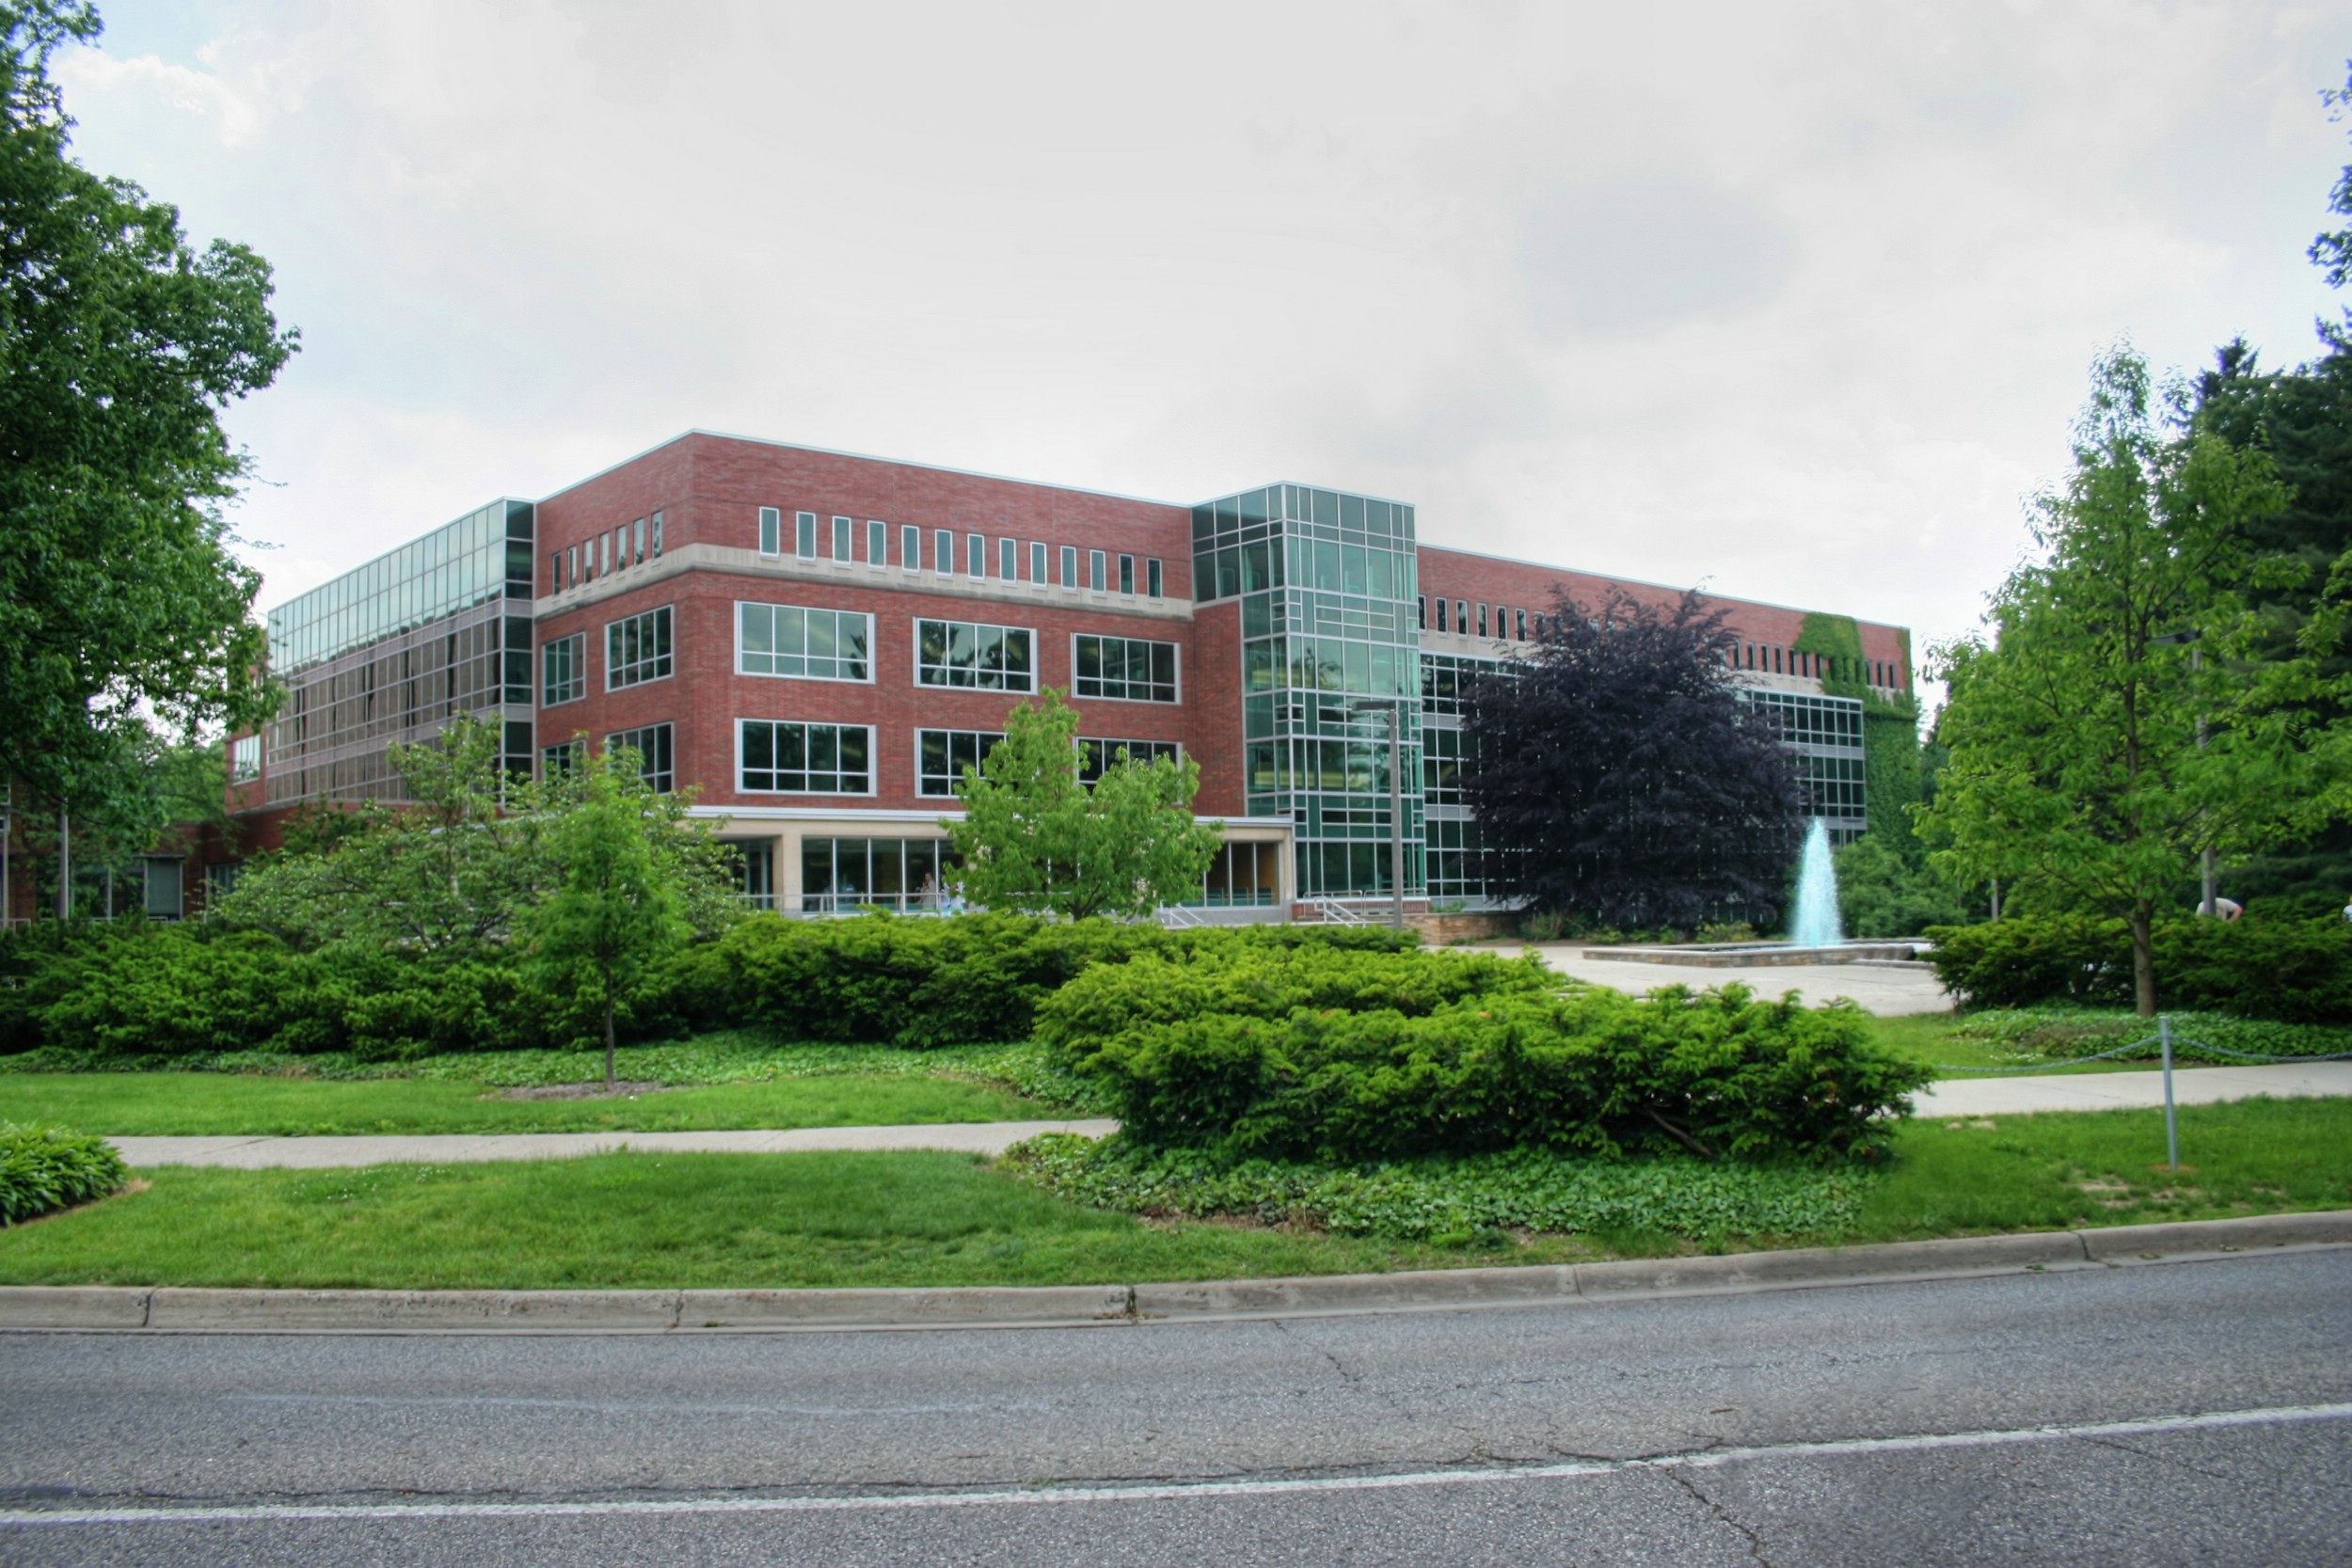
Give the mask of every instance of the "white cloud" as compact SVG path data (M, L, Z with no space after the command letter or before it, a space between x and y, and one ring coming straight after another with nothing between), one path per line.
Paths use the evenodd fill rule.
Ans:
M236 235L271 257L306 346L281 384L232 416L275 487L249 499L245 528L287 546L264 560L273 599L499 493L541 494L693 424L1184 500L1283 474L1413 499L1432 539L1915 625L1923 643L1963 627L2021 546L2020 499L2057 475L2092 352L2126 333L2160 362L2190 363L2244 331L2275 361L2300 358L2329 299L2300 258L2346 146L2315 97L2342 76L2342 8L2233 4L1708 7L924 7L347 0L119 0L113 38L61 66L84 158L183 203L193 231Z

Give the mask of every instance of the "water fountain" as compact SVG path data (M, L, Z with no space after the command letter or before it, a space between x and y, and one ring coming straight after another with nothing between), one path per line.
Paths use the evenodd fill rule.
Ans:
M1713 968L1765 967L1831 963L1913 963L1917 954L1913 942L1848 942L1842 934L1833 853L1825 822L1816 817L1810 825L1800 858L1794 903L1788 942L1627 946L1589 949L1586 958Z
M1811 824L1801 857L1793 917L1790 927L1790 945L1801 948L1820 948L1838 946L1844 942L1839 914L1835 865L1824 821L1817 817Z

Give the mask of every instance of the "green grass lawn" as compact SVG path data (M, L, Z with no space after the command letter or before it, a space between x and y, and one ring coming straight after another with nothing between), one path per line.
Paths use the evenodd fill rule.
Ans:
M748 1287L1095 1283L1569 1260L1606 1254L1582 1239L1552 1237L1451 1249L1213 1224L1152 1224L1058 1201L968 1156L911 1152L752 1156L621 1154L572 1161L298 1172L167 1168L145 1173L149 1187L0 1233L0 1282L424 1288ZM1899 1132L1894 1166L1873 1187L1857 1222L1836 1234L1711 1238L1713 1247L1892 1240L2352 1206L2352 1102L2331 1099L2184 1107L2180 1115L2185 1172L2164 1171L2161 1115L2134 1111L1915 1123Z
M201 1072L0 1074L0 1121L56 1124L112 1135L169 1134L312 1134L763 1129L1041 1119L1060 1114L1003 1089L958 1079L918 1075L809 1077L675 1088L626 1100L502 1100L478 1083L412 1079L329 1081Z

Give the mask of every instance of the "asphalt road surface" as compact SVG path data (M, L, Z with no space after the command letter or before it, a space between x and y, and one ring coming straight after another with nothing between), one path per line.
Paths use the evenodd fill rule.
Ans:
M0 1563L496 1563L1125 1564L1906 1564L2320 1565L2352 1563L2352 1249L2048 1275L1531 1308L1072 1329L615 1337L0 1335Z

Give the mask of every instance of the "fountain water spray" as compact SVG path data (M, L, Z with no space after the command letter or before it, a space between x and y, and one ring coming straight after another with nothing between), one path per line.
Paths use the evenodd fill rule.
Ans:
M1792 945L1800 947L1836 946L1843 942L1833 858L1824 821L1817 817L1810 827L1801 859L1794 912L1790 933Z

